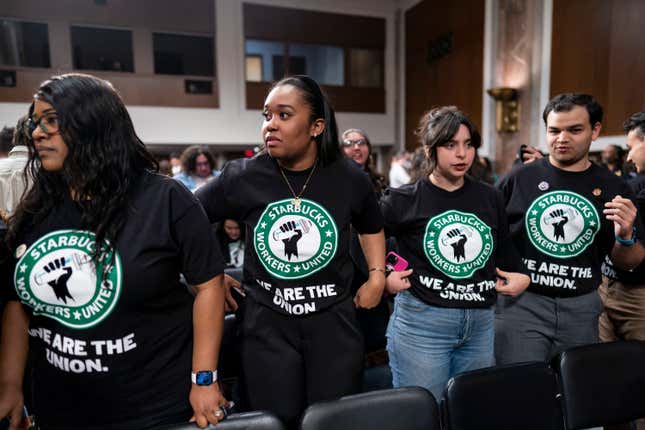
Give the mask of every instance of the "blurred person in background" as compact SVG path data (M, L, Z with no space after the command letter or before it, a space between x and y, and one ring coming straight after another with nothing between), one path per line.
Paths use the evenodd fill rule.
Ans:
M215 168L215 160L208 147L195 145L187 148L181 155L182 171L173 178L184 184L189 190L193 192L205 184L219 175L219 173Z
M0 131L0 159L7 157L13 146L14 127L3 127Z
M26 132L25 125L27 121L27 117L23 117L18 122L14 132L12 131L12 147L7 158L0 159L0 217L6 221L7 217L11 215L28 185L27 179L24 174L24 169L27 163L29 154L27 143L31 138Z
M174 152L169 155L169 159L171 167L172 172L172 176L175 176L179 174L182 170L182 163L180 158L177 154L177 153Z
M226 219L218 224L216 230L216 236L225 262L228 268L242 268L244 263L245 241L245 231L241 227L239 222L233 219Z
M408 170L410 166L410 153L404 150L398 152L392 157L389 175L389 186L392 188L396 188L409 183L411 179Z
M375 170L373 158L371 141L363 129L352 128L344 131L341 137L341 148L345 156L355 161L368 175L373 185L374 191L379 196L386 187L385 178Z
M620 145L614 144L609 144L601 151L601 161L602 165L615 175L626 179L635 176L632 166L625 162L625 150Z

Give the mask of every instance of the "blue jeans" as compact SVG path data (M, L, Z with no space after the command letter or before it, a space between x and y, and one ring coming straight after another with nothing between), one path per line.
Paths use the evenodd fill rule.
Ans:
M398 294L395 299L394 308L387 330L387 346L394 387L420 386L430 390L437 400L441 399L446 384L450 378L461 372L492 366L494 362L494 311L492 307L481 309L445 308L428 305L415 297L409 292L405 291Z

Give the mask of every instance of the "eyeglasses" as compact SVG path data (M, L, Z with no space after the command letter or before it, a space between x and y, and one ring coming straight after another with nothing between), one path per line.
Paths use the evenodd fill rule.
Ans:
M31 137L32 133L38 128L43 132L49 135L59 132L59 125L57 115L53 114L48 114L43 116L35 122L33 118L29 118L25 123L25 132Z
M367 142L365 139L361 139L353 140L347 139L342 142L342 146L346 147L350 147L356 145L360 146L359 147L367 144Z

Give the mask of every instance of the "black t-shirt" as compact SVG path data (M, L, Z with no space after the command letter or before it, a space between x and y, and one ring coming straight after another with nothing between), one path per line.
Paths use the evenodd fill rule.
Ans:
M182 272L191 285L206 282L223 271L223 261L204 211L195 197L181 183L160 175L145 172L137 181L128 205L126 220L117 240L114 263L109 273L101 279L97 274L104 264L94 264L91 257L94 246L93 233L82 229L80 207L68 197L53 209L44 222L25 228L19 236L15 265L13 299L20 299L30 316L30 351L33 358L35 389L34 409L43 428L79 429L150 428L161 425L185 422L191 415L189 400L192 347L192 297L178 279Z
M631 197L631 191L625 182L605 169L594 164L582 172L565 171L557 168L546 157L513 171L498 184L504 196L512 238L531 276L529 291L553 297L570 297L585 294L597 288L601 282L601 265L606 255L610 253L615 243L613 222L607 220L603 213L604 204L616 196Z
M619 281L624 284L633 285L645 285L645 261L635 268L629 271L622 270L614 267L609 257L606 257L602 267L602 273L608 277ZM642 188L636 197L635 201L639 212L639 216L645 225L645 188ZM642 238L645 232L641 230L638 232L638 236Z
M265 153L251 159L233 160L227 164L219 177L198 190L196 194L204 206L212 223L228 218L241 220L246 226L246 241L243 282L254 299L278 312L289 315L303 315L319 311L348 296L353 274L352 263L349 254L350 224L360 233L370 234L379 232L384 224L369 178L354 162L343 157L326 166L317 164L298 207L294 202L293 195L281 174L276 161ZM310 169L302 172L283 171L294 191L299 193L311 173Z
M457 190L450 192L433 185L428 179L387 191L381 202L387 232L396 238L400 254L414 271L410 278L412 294L428 304L445 307L462 308L484 308L495 304L496 266L505 271L523 271L522 265L508 237L509 233L504 206L500 193L488 185L466 178L463 186Z
M632 189L634 195L638 195L639 194L641 190L645 189L645 175L644 173L640 173L635 176L627 179L627 182Z

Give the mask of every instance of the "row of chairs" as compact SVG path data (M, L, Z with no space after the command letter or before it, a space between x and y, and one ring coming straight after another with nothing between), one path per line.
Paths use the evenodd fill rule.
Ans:
M487 368L461 374L450 380L445 390L440 407L434 397L427 390L417 387L382 390L344 397L333 401L317 403L307 409L301 421L301 430L370 430L374 429L395 430L464 430L477 429L570 430L625 423L645 416L645 342L630 341L589 345L566 350L550 364L535 362ZM252 412L232 415L216 427L220 430L284 430L283 424L270 413ZM188 430L196 427L175 427L171 430Z

